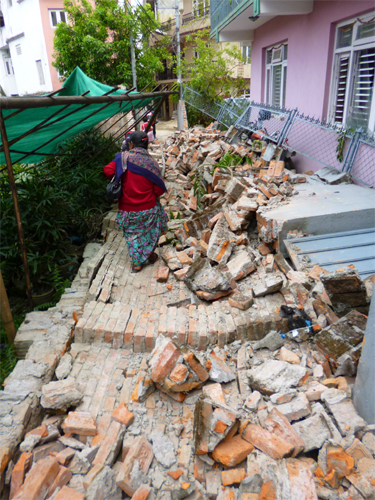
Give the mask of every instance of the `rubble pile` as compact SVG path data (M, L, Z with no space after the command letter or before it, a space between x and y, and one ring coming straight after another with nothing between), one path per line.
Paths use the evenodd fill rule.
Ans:
M275 205L288 203L295 192L295 185L306 181L307 175L298 175L286 168L283 159L285 151L274 147L269 154L270 145L260 141L243 141L237 138L236 144L231 144L235 130L224 133L213 129L198 128L173 134L163 146L166 169L165 176L170 191L161 201L171 216L168 233L160 238L161 254L166 266L159 270L158 282L166 283L171 273L178 280L182 280L194 295L193 303L207 303L227 297L231 306L243 310L258 306L253 299L267 296L282 295L283 299L280 304L275 303L275 312L280 312L281 306L298 307L306 314L298 326L314 326L314 332L331 324L354 308L367 315L372 292L373 284L371 280L362 281L355 269L350 266L339 273L330 273L316 265L310 273L294 270L279 251L277 228L268 227L270 221L265 225L262 213ZM152 150L157 154L159 146L155 145ZM289 323L289 330L296 328ZM300 313L291 311L292 316ZM291 236L297 235L295 230Z
M116 366L114 354L109 356L116 376L105 405L109 417L93 418L94 407L85 410L83 385L86 362L93 356L90 345L72 344L70 352L64 355L56 371L61 374L60 366L69 367L64 374L65 378L44 385L42 391L47 414L41 424L27 433L7 471L11 499L21 500L52 499L86 500L156 499L179 500L250 500L295 499L358 500L375 498L375 426L369 425L358 415L351 401L352 377L332 376L333 366L318 350L319 343L297 342L272 331L262 341L242 343L238 340L223 348L213 345L204 351L196 351L181 344L177 337L170 338L160 335L152 352L148 354L125 353ZM353 312L336 323L335 336L348 340L359 334L360 328L353 328ZM76 394L67 402L72 386ZM365 318L358 317L358 322L365 325ZM93 396L94 403L100 388Z

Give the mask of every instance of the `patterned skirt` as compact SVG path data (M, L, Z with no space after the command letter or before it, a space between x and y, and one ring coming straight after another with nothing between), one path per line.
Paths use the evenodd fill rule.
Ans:
M119 211L116 220L119 228L123 230L128 250L134 266L138 266L146 262L148 258L156 246L160 237L161 233L167 230L168 216L159 201L152 209L141 211Z

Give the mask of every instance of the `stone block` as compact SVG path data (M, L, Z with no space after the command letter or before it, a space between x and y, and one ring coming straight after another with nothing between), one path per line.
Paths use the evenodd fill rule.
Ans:
M311 412L311 408L308 400L304 393L300 393L289 402L278 405L278 410L291 422L297 420L299 420L304 417L308 416Z
M258 284L253 287L253 293L254 297L261 297L271 293L276 293L282 288L283 284L283 279L278 276L271 276L273 277L266 278L263 282Z
M122 492L116 483L116 472L108 466L104 466L102 469L95 474L87 488L86 493L86 500L122 500Z
M366 427L366 422L358 414L351 400L346 393L333 388L322 393L321 398L325 403L332 415L342 436L345 436L363 429Z
M279 355L279 359L282 361L288 362L292 364L300 364L300 360L299 356L295 353L289 350L284 347L281 347Z
M292 458L296 456L304 449L304 443L303 441L293 428L289 422L289 421L279 410L274 407L263 422L263 426L270 432L281 438L285 441L289 443L294 446L294 450L292 454Z
M151 445L148 442L142 435L134 440L133 444L130 448L117 477L117 485L130 496L132 496L141 484L145 483L147 479L147 474L154 455Z
M214 351L211 351L208 358L211 364L209 371L209 375L211 380L218 383L227 383L231 381L236 379L236 376L226 363L222 359L216 355Z
M229 198L231 198L235 201L237 201L240 197L246 188L246 187L235 178L232 178L227 184L225 190L225 192Z
M218 444L212 453L212 458L217 462L219 462L228 467L234 467L240 463L254 450L254 446L245 440L239 435L233 437L225 440Z
M305 368L299 365L292 365L286 362L274 360L269 360L247 371L248 376L253 390L258 390L267 395L283 391L287 391L289 388L297 386L302 383L307 376L308 372Z
M228 407L203 398L197 401L194 412L194 439L195 449L198 455L202 455L213 451L216 447L227 435L235 423L237 415Z
M284 345L285 341L281 336L280 333L275 330L271 330L265 337L254 344L252 348L255 350L266 348L272 351L274 351L278 349Z
M43 408L48 409L67 409L73 406L77 406L83 399L83 394L76 389L74 377L68 377L68 378L60 381L50 382L42 387L42 395L40 403Z
M347 448L345 450L346 453L356 460L359 460L363 458L373 458L371 453L367 447L358 440L360 439L355 438L352 444Z
M354 468L355 464L354 459L343 450L341 446L327 445L327 467L328 473L334 470L338 473L338 477L341 478L350 475Z
M57 461L54 458L50 457L41 460L37 462L27 475L22 489L18 492L14 498L14 500L38 500L46 497L48 491L59 472L60 467Z
M242 438L251 443L255 447L267 454L274 459L281 459L288 456L291 456L294 450L294 446L283 439L255 424L248 424L242 433Z
M291 426L296 433L302 440L304 444L305 453L316 449L320 449L323 445L325 441L331 438L331 434L326 422L323 416L319 414L315 414L305 419L295 423Z
M234 211L224 212L224 216L228 224L230 230L234 232L240 230L241 228L242 219L234 212Z
M300 460L292 458L289 458L280 462L275 466L271 468L271 474L276 492L276 498L279 500L297 500L301 499L312 500L318 500L314 479L312 473L308 464Z
M253 300L252 294L251 296L242 294L236 294L228 298L228 300L231 306L237 308L241 310L247 310L253 303L254 298Z
M66 434L75 434L89 436L93 436L97 434L96 422L91 416L90 412L83 412L76 411L72 412L69 412L68 416L62 424L62 428Z
M208 260L198 257L190 267L185 277L185 282L187 286L191 291L196 293L200 297L206 300L214 300L219 295L231 293L232 290L230 282L222 271L217 266L215 267L211 266Z
M232 240L225 217L223 217L218 220L212 232L209 243L207 253L207 257L211 260L220 264L225 265L227 262L232 252L233 245Z
M247 251L242 249L241 251L237 252L235 256L229 260L223 270L225 272L229 279L239 280L245 277L255 270L256 268Z

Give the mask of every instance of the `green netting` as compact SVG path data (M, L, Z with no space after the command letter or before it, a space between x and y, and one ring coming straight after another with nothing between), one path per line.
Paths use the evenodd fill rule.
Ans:
M59 144L70 137L91 128L101 121L117 113L127 113L133 108L141 108L150 103L151 99L142 99L131 101L100 104L57 106L27 109L7 119L6 117L18 110L10 109L3 110L8 140L10 144L11 158L12 162L33 163L40 162L46 154L57 153ZM63 85L63 90L56 96L79 96L89 90L88 96L101 96L113 88L98 82L85 75L81 69L77 67ZM20 137L42 123L42 128L21 139L14 143L11 142ZM5 164L4 152L0 152L0 164ZM117 95L125 93L125 91L119 90L110 94ZM27 158L22 158L27 154ZM129 94L137 94L133 92Z

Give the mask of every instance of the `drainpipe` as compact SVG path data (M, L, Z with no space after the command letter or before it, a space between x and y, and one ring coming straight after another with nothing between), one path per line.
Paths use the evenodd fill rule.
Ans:
M375 424L375 389L374 385L375 375L375 365L374 361L375 343L375 300L372 299L366 327L365 337L363 343L361 356L358 367L354 388L354 393L353 402L356 409L362 418L369 424Z

